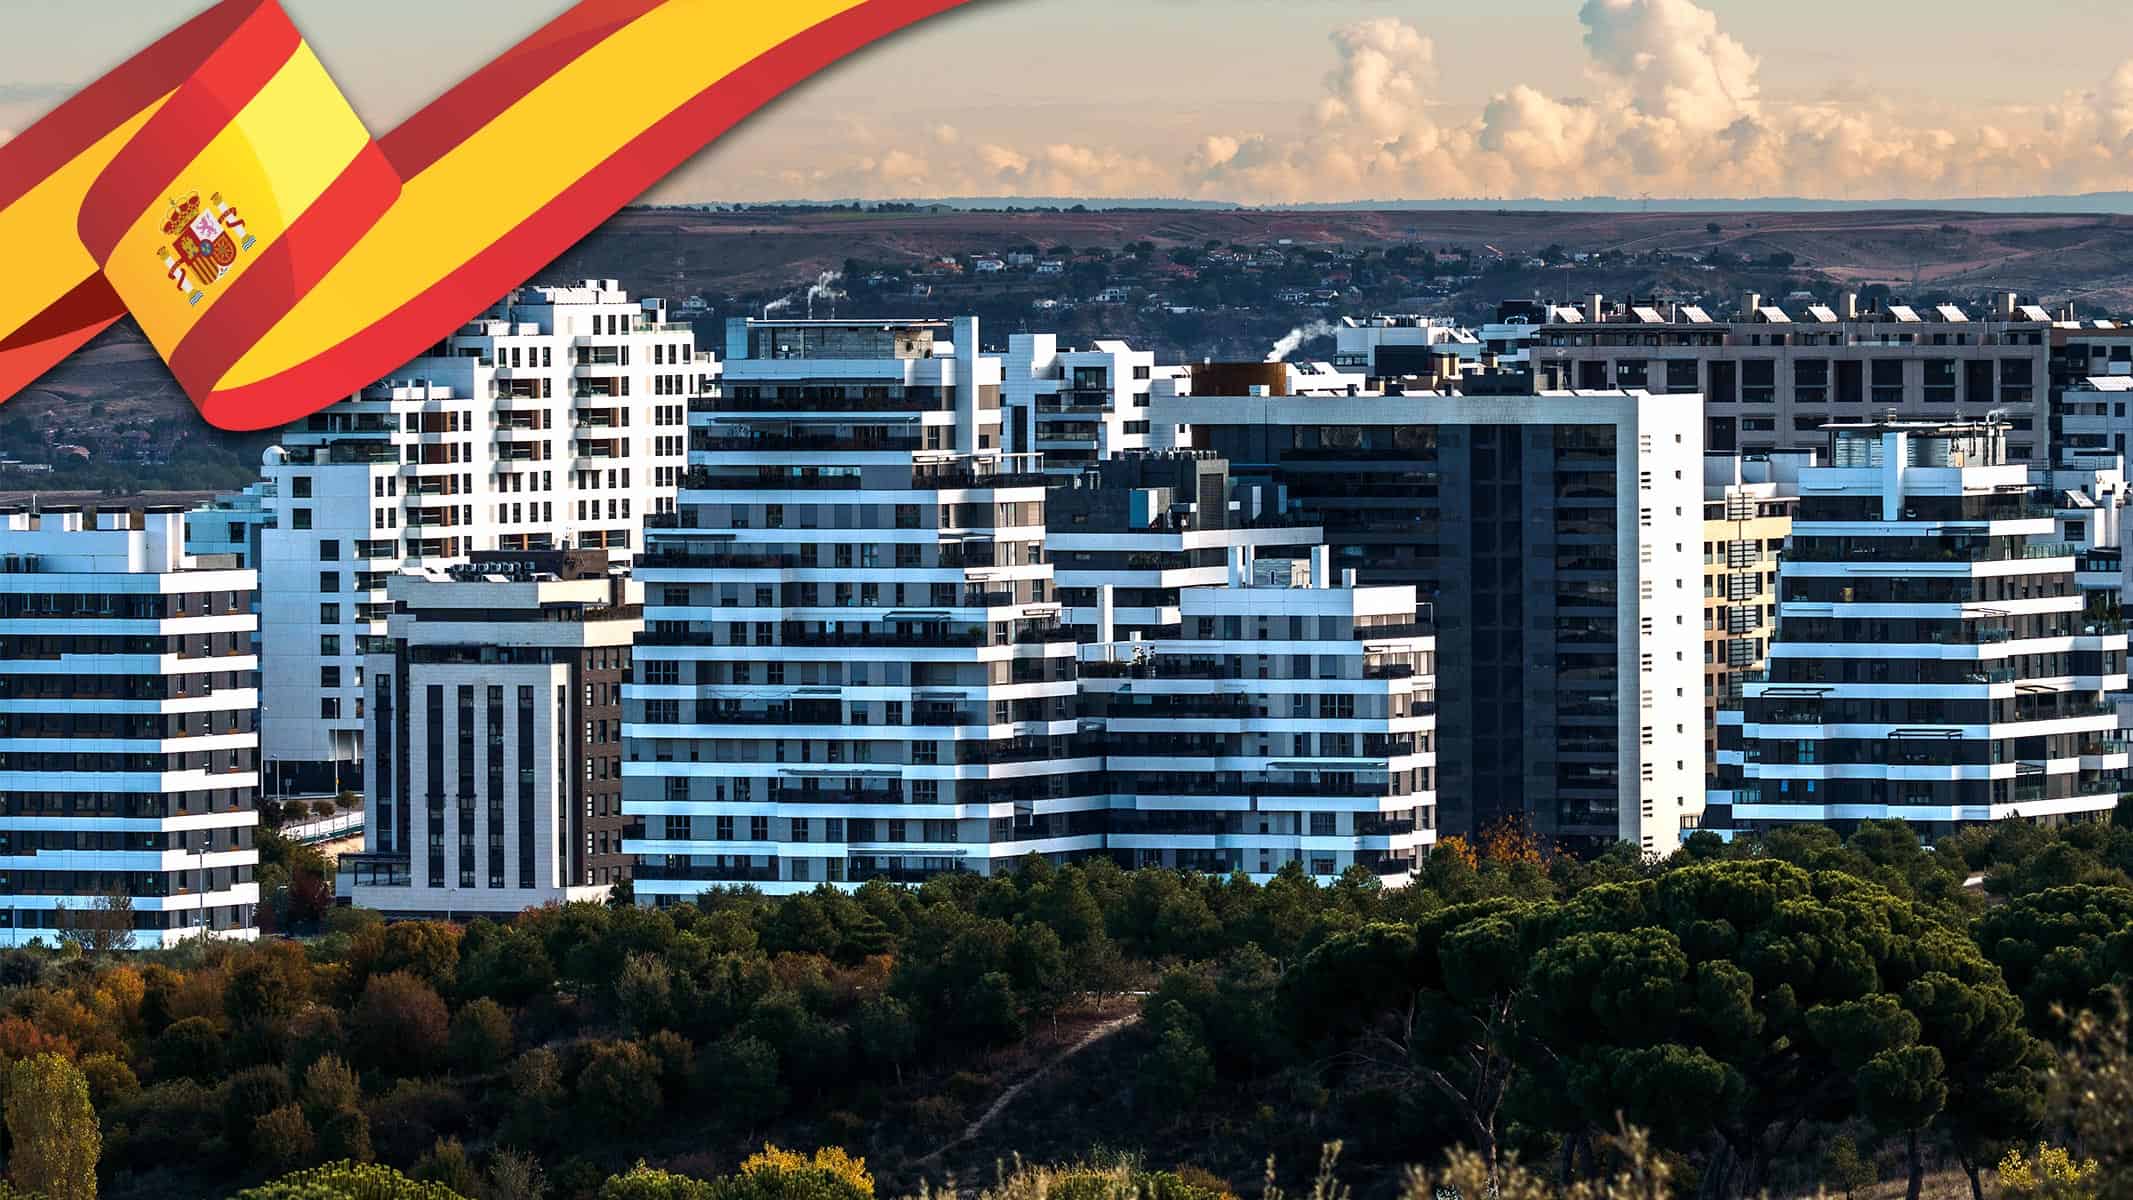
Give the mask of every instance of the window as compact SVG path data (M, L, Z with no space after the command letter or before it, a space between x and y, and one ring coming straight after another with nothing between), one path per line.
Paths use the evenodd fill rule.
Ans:
M312 498L312 478L304 475L299 475L291 477L291 495L295 498Z
M339 591L340 575L336 570L320 571L318 591L322 594L333 594Z
M308 508L297 508L292 510L291 517L292 528L298 530L308 530L312 528L312 511Z
M340 716L340 701L338 697L323 697L320 703L321 719L328 720L337 720Z
M319 611L319 620L322 625L337 625L340 621L340 605L336 603L321 603Z
M332 539L322 539L319 544L319 561L334 562L340 561L340 544L338 540ZM308 528L308 525L304 525L300 528Z
M320 677L319 681L322 688L337 688L341 686L341 668L337 665L329 665L320 667Z
M341 653L339 636L333 634L321 635L320 642L320 656L325 657L337 657Z

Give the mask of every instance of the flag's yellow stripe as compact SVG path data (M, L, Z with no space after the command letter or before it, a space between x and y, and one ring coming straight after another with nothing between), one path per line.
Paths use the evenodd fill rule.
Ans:
M792 36L860 4L863 0L789 0L746 7L716 0L670 0L591 48L406 184L396 204L294 308L230 370L218 388L244 387L305 363L355 330L367 327L433 286L481 250L533 215L624 145L706 88Z
M195 306L168 278L157 250L172 241L161 229L171 212L167 201L159 201L135 220L114 250L105 273L149 339L167 359L185 333L206 317L237 277L325 191L368 142L370 136L310 48L302 45L170 184L172 198L198 191L205 212L208 198L219 191L236 209L257 245L240 255Z

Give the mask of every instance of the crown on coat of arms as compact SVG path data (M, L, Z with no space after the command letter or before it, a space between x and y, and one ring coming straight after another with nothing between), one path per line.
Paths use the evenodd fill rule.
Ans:
M202 203L197 192L193 192L180 199L173 198L170 202L173 211L163 226L163 232L167 235L175 235L189 224L201 211Z

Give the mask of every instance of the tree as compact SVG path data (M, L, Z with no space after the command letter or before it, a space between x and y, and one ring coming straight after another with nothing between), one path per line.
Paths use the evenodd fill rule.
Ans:
M597 1200L716 1200L712 1184L708 1181L650 1168L641 1159L628 1172L607 1178L597 1193Z
M1943 1064L1939 1051L1931 1046L1914 1045L1883 1051L1860 1067L1857 1081L1863 1113L1884 1134L1902 1134L1907 1140L1908 1200L1920 1200L1924 1173L1919 1134L1946 1104L1948 1089L1942 1076Z
M415 1175L417 1179L442 1185L461 1195L480 1196L485 1189L483 1181L458 1138L439 1138L416 1166Z
M300 1099L311 1121L322 1125L331 1115L339 1112L359 1110L361 1102L360 1086L352 1070L340 1058L328 1055L314 1062L306 1069L300 1094Z
M1375 924L1332 938L1309 954L1283 982L1284 1003L1303 1035L1351 1042L1350 1063L1365 1076L1428 1089L1442 1098L1466 1127L1478 1157L1492 1172L1500 1162L1499 1117L1519 1068L1524 1037L1521 1010L1532 956L1544 937L1544 908L1501 899L1442 908L1410 926Z
M1169 1115L1172 1120L1189 1110L1214 1084L1214 1065L1196 1020L1175 1001L1168 1001L1149 1018L1158 1037L1154 1051L1143 1060L1138 1086L1149 1112Z
M411 973L397 972L371 977L350 1018L351 1049L357 1060L368 1067L399 1075L425 1074L442 1063L448 1042L448 1016L445 1004L431 986Z
M717 1182L711 1200L872 1200L875 1184L862 1159L854 1158L838 1147L823 1147L810 1156L766 1144L762 1151L744 1160L737 1175Z
M699 1092L715 1098L720 1114L729 1127L745 1129L769 1120L783 1110L787 1102L787 1092L780 1084L779 1060L774 1048L759 1038L743 1035L731 1036L708 1048L699 1059Z
M1856 1141L1850 1134L1841 1134L1831 1143L1827 1161L1826 1180L1829 1185L1841 1191L1847 1200L1851 1200L1855 1193L1878 1182L1878 1174L1870 1157L1861 1154Z
M916 1057L919 1030L908 1007L894 997L884 996L867 1002L858 1013L854 1030L859 1052L877 1067L887 1066L901 1084L903 1065Z
M388 1167L358 1162L338 1162L297 1172L236 1194L231 1200L469 1200L466 1196L441 1185L413 1180Z
M669 1018L672 1001L672 972L658 956L647 952L627 956L615 986L618 1009L625 1024L632 1032L641 1035L663 1026Z
M96 1168L102 1145L96 1113L91 1105L87 1080L73 1064L56 1055L45 1054L15 1063L8 1074L4 1113L11 1146L8 1162L8 1178L18 1187L53 1200L95 1200L97 1192Z
M467 1004L451 1019L448 1036L449 1057L456 1068L469 1074L484 1074L497 1069L509 1058L514 1040L510 1016L493 1000L483 996Z
M133 897L121 889L112 889L98 895L86 905L61 904L56 912L61 939L80 947L85 953L96 954L132 949L135 944Z
M242 1155L249 1155L254 1149L251 1139L261 1118L271 1112L291 1103L293 1098L286 1074L280 1067L262 1065L238 1072L225 1083L223 1090L223 1120L225 1136L233 1150Z
M2087 1200L2096 1195L2103 1176L2095 1159L2076 1159L2064 1148L2038 1143L2032 1156L2018 1149L2010 1149L1998 1164L1997 1174L2003 1195L2012 1200Z
M581 1118L593 1127L618 1131L657 1117L663 1101L659 1066L640 1045L632 1042L605 1042L592 1044L576 1084L577 1107Z
M255 1155L262 1161L277 1169L286 1170L299 1166L311 1158L316 1149L316 1138L302 1107L293 1103L279 1107L257 1118L249 1139Z

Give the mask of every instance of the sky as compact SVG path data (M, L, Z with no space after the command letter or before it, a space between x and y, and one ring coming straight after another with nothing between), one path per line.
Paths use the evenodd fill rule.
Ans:
M645 198L660 202L961 196L1179 197L1261 203L1414 199L1808 196L1852 200L2030 195L2133 189L2133 48L2118 37L2123 0L1889 0L1521 0L977 0L849 59L782 99L683 167ZM283 0L372 130L382 133L567 5L559 0ZM0 0L0 137L27 122L204 4L193 0Z

